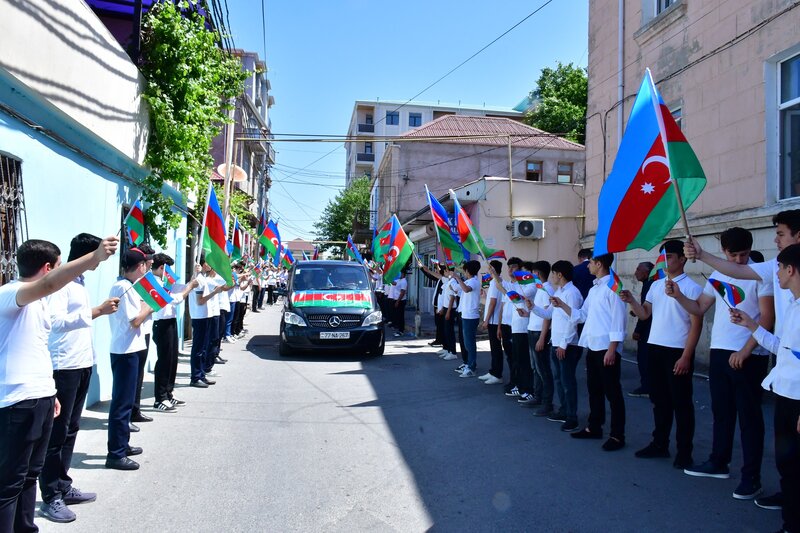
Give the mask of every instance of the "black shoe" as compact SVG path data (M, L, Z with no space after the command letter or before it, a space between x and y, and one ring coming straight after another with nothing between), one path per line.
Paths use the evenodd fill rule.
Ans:
M139 455L143 453L143 449L141 447L129 446L125 449L126 456L134 456Z
M228 360L222 358L218 356L215 359L215 364L223 364L227 363Z
M572 433L570 437L577 439L602 439L602 431L592 431L587 428L583 429L583 430Z
M690 468L695 464L691 456L685 456L677 455L673 463L673 468L686 471L686 469Z
M436 347L441 347L442 345L442 343L434 340L434 341L428 343L429 346Z
M550 414L547 418L548 421L564 423L567 419L565 414L559 412L555 412L555 413Z
M571 433L576 431L579 429L579 425L577 421L575 420L568 420L563 423L561 427L561 431L567 432Z
M632 391L628 392L628 396L632 397L641 398L649 398L649 393L645 390L640 387Z
M129 422L129 428L130 432L139 432L140 430L140 428L136 425L132 423Z
M602 445L602 449L606 451L616 451L625 447L625 443L624 439L619 439L611 437Z
M764 509L773 510L782 510L783 502L783 495L781 491L776 493L768 496L764 496L756 498L754 502L759 507Z
M202 380L196 380L190 382L190 386L192 387L203 388L208 388L209 385Z
M139 469L139 465L137 462L125 457L118 459L110 457L106 459L105 466L106 468L120 470L135 470Z
M199 380L207 385L212 385L216 384L216 381L212 380L209 379L204 377Z
M648 446L635 452L635 456L639 458L669 458L670 456L669 450L667 448L659 446L651 442Z
M144 413L138 412L140 413L132 414L131 417L130 421L138 423L149 422L153 421L153 418L143 414Z

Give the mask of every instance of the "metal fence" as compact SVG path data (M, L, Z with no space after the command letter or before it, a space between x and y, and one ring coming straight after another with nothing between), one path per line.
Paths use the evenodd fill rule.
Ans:
M25 213L20 160L0 153L0 284L4 284L16 277L16 251L18 247L26 238L28 231Z

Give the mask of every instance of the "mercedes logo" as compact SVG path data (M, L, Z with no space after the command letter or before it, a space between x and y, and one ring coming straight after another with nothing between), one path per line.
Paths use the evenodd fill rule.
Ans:
M332 315L328 320L328 324L333 328L338 328L341 324L341 320L338 316L334 315Z

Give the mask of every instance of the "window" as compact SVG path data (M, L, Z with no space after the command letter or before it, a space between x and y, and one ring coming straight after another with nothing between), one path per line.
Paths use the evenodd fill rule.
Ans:
M21 161L15 158L0 154L0 284L5 284L16 277L16 251L18 247L24 240L27 233L27 222L24 216L24 203L21 173Z
M780 91L778 108L779 112L779 157L780 195L782 199L800 196L800 54L779 64L779 85Z
M542 161L527 161L526 166L526 181L542 181Z
M373 143L371 142L365 142L364 145L364 153L368 154L372 154L373 152Z
M366 114L365 119L365 124L372 125L373 123L373 115L371 114Z
M671 114L673 118L681 131L682 129L682 108L679 107L671 111Z
M386 114L386 124L389 125L399 125L399 112L397 111L387 111Z
M669 7L675 3L675 0L655 0L656 6L655 10L656 16L664 11Z
M409 127L417 127L421 126L422 122L422 118L421 113L409 113Z
M558 162L558 170L557 179L558 183L572 183L573 173L573 163L563 162Z

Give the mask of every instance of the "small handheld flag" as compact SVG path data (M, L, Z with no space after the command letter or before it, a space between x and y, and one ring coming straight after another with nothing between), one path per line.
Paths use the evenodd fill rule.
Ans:
M491 282L492 278L491 274L487 273L482 275L481 280L481 284L483 288L485 288L489 287Z
M350 233L348 235L346 246L346 253L351 257L361 264L363 264L363 259L360 253L353 242Z
M515 271L514 274L515 281L521 285L527 285L535 283L536 281L535 277L533 273L528 271Z
M745 292L741 287L713 278L709 278L708 281L720 295L727 304L731 307L735 307L745 300Z
M617 274L613 269L610 269L610 275L609 280L607 285L612 291L618 295L621 293L624 288L621 280Z
M124 221L129 243L132 246L137 246L143 242L144 238L144 218L141 200L137 199L131 207Z
M144 302L151 307L154 311L158 311L173 301L170 295L158 282L152 272L149 272L133 284L133 288Z
M537 289L545 289L544 283L542 281L536 274L533 274L534 282Z
M177 282L178 278L177 274L173 270L169 265L165 264L164 267L163 279L165 288L168 290Z
M653 281L666 278L666 272L668 267L667 262L666 252L664 248L662 248L655 264L649 275L649 279Z
M515 291L511 290L506 293L508 298L512 303L517 304L522 303L523 299L522 295Z

